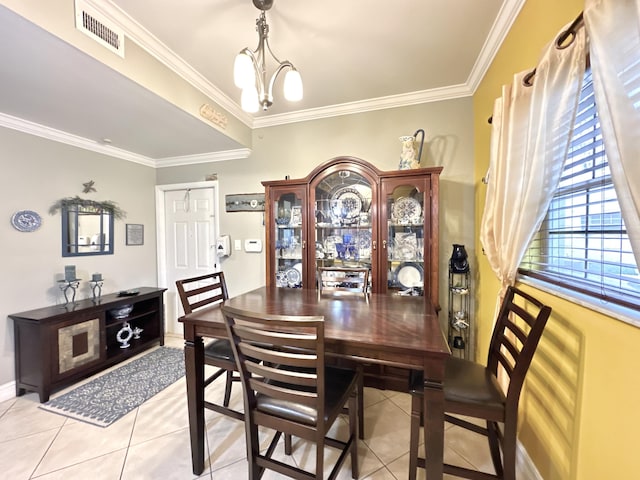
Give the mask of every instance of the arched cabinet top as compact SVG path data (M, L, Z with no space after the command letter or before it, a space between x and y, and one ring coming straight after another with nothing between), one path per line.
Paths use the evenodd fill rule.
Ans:
M319 268L369 268L369 291L394 295L423 295L435 310L439 310L438 265L439 212L438 207L440 167L384 171L363 159L351 156L340 156L325 161L313 168L309 174L302 178L262 181L265 188L265 219L266 285L284 288L317 288L317 273Z

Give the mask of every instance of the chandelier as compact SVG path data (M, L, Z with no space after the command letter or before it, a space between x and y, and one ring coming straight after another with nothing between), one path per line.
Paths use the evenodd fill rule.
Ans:
M256 29L259 36L258 47L253 51L245 47L236 57L234 65L234 81L236 86L242 89L241 100L241 106L244 111L252 113L257 112L261 106L264 112L273 104L273 87L277 77L282 70L287 70L284 80L284 97L289 101L298 101L302 99L303 89L300 73L296 70L292 63L287 60L280 62L271 49L268 41L269 29L265 13L273 4L273 0L253 0L254 6L262 11L256 22ZM278 66L267 82L267 51L276 62Z

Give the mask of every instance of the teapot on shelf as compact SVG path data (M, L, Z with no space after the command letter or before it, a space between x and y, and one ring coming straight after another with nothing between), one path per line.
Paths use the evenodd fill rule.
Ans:
M399 169L402 170L420 168L420 162L424 141L425 133L423 129L418 129L413 136L404 136L398 137L402 144L402 149L400 159ZM419 133L422 133L421 137L419 149L416 156L416 139Z

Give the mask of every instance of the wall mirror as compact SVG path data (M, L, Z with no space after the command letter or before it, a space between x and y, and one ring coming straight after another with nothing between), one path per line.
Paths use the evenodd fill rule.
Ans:
M61 206L62 220L62 257L113 254L114 211L109 208L102 208L98 206L67 203Z

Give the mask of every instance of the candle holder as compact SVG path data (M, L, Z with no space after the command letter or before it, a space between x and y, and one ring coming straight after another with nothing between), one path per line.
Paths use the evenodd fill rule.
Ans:
M63 293L65 300L64 307L70 303L75 305L75 298L77 289L80 283L81 279L74 279L72 280L58 280L59 287ZM71 289L71 301L69 301L68 293Z
M102 278L101 280L92 280L90 281L92 293L92 300L95 302L99 301L101 297L101 293L103 282Z

